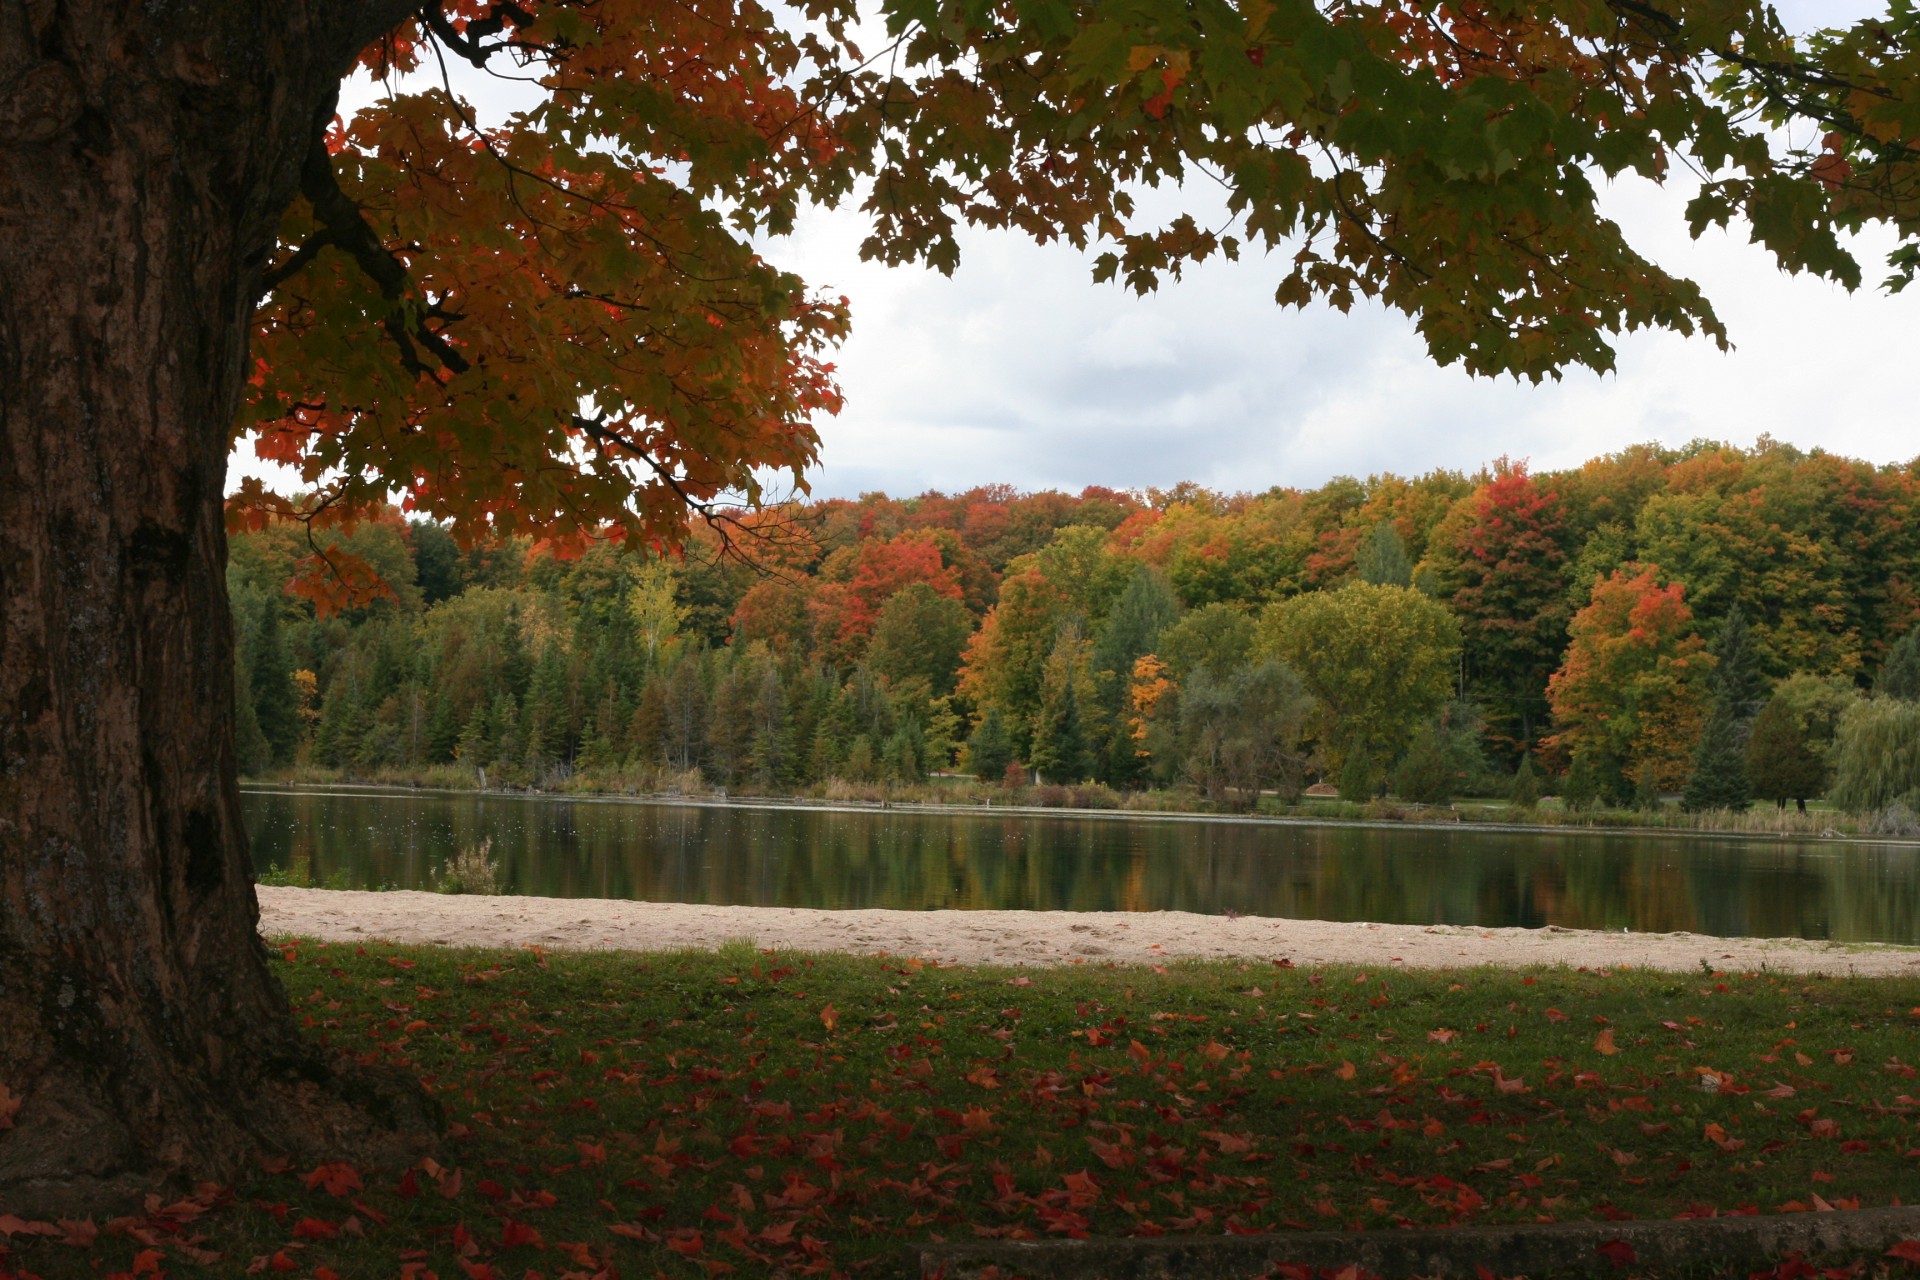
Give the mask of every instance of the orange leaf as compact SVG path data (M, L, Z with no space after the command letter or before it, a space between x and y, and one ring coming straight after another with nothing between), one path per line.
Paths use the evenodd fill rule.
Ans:
M837 1026L839 1015L833 1004L829 1003L820 1013L820 1019L827 1031L832 1032Z
M1886 1256L1896 1258L1920 1266L1920 1240L1906 1239L1898 1242L1886 1251Z
M1612 1029L1607 1028L1600 1031L1593 1042L1594 1049L1600 1054L1610 1056L1616 1054L1620 1051L1614 1040Z
M356 1170L350 1165L343 1163L330 1163L319 1166L304 1176L303 1180L307 1189L323 1188L334 1197L343 1197L353 1191L363 1189L363 1184Z
M1356 1069L1350 1061L1343 1060L1334 1073L1337 1078L1343 1081L1350 1081L1356 1076Z

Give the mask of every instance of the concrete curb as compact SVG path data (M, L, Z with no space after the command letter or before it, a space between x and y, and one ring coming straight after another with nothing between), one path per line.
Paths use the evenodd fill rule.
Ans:
M1837 1255L1878 1257L1901 1239L1920 1239L1920 1205L1835 1212L1681 1220L1560 1223L1350 1232L1319 1231L1245 1236L1012 1241L1000 1240L922 1245L916 1249L922 1280L1234 1280L1256 1280L1281 1263L1331 1270L1357 1263L1366 1272L1392 1280L1422 1277L1475 1279L1481 1266L1498 1276L1618 1275L1627 1260L1637 1269L1699 1271L1704 1264L1733 1276L1775 1265L1792 1252L1815 1258ZM1631 1248L1631 1256L1610 1248L1619 1261L1600 1250L1616 1241Z

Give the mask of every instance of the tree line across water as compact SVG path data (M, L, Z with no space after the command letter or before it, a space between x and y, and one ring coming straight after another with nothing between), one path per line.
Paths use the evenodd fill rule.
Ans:
M1920 773L1920 470L1806 452L1763 438L1755 445L1640 446L1553 473L1502 460L1479 472L1335 479L1316 489L1225 495L1184 484L1169 490L1020 493L1008 488L784 504L698 538L686 559L660 560L605 544L568 558L521 540L462 547L439 525L393 513L317 539L340 564L370 566L386 589L355 607L324 614L284 589L310 547L304 530L282 526L234 537L228 571L237 632L241 764L255 774L299 764L362 773L454 766L506 785L658 785L674 777L766 793L967 771L982 780L1194 789L1212 803L1245 805L1330 782L1345 796L1440 802L1460 794L1561 795L1568 805L1652 806L1676 791L1696 810L1820 797L1909 824Z

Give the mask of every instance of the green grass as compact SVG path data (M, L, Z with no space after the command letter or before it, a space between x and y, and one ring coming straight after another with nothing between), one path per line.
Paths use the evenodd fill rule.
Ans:
M903 1245L936 1237L1155 1234L1638 1217L1882 1205L1915 1193L1920 982L1701 973L1303 970L1241 963L1022 971L924 966L912 961L762 953L738 942L715 953L552 955L299 943L276 962L309 1033L367 1061L402 1062L423 1076L453 1123L436 1165L404 1172L290 1169L145 1224L124 1223L85 1248L18 1234L0 1268L56 1278L131 1270L140 1256L179 1275L401 1276L570 1276L898 1274ZM198 1267L181 1265L192 1250L222 1255Z

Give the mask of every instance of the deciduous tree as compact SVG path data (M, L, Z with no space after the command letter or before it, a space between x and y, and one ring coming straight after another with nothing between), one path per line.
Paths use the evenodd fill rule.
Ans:
M1355 751L1367 755L1371 771L1378 776L1420 723L1436 713L1450 696L1460 643L1460 627L1444 606L1409 588L1353 582L1337 591L1311 593L1270 605L1260 618L1257 653L1277 659L1295 672L1318 703L1313 720L1323 753L1338 770Z

